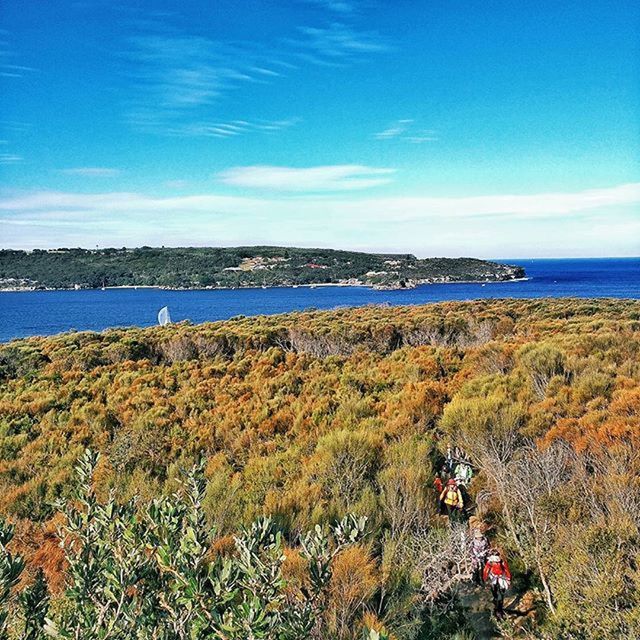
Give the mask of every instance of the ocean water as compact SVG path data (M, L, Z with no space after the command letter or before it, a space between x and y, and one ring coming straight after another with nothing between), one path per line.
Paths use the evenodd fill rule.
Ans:
M0 292L0 342L33 335L49 335L70 330L101 330L111 327L134 326L150 326L156 323L157 311L167 304L174 321L189 320L195 323L228 318L239 315L273 314L312 308L321 309L372 304L408 305L451 300L467 300L483 298L598 297L631 298L640 299L640 258L609 258L605 259L581 259L509 260L504 262L525 266L529 280L481 284L443 284L425 285L412 290L378 291L362 287L338 287L171 291L158 289L120 289L65 291Z

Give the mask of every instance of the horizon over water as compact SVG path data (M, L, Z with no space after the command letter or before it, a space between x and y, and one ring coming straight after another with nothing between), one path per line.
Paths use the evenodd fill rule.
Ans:
M0 292L0 342L36 335L50 335L71 330L87 330L100 331L108 328L132 326L150 326L155 325L158 309L168 305L173 321L189 320L194 323L227 319L239 315L267 315L307 309L325 309L372 304L413 305L455 300L510 298L607 297L640 299L640 257L628 258L512 259L497 261L524 266L528 279L514 282L441 284L423 285L414 289L378 291L364 287L277 287L265 289L201 290L176 291L151 288L59 291Z

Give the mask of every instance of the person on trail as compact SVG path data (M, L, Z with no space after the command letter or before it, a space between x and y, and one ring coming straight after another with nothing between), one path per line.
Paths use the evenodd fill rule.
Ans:
M471 546L473 577L473 582L478 585L482 584L482 576L487 554L489 550L489 543L486 537L480 529L476 528L474 531Z
M439 500L439 511L440 515L445 515L444 502L439 498L442 493L444 489L449 476L447 470L446 465L443 465L439 473L436 474L433 481L433 487Z
M499 551L495 549L491 549L487 554L486 562L483 572L483 580L490 583L492 592L494 611L494 615L499 619L503 619L505 616L503 607L504 603L504 596L510 585L511 579L511 574L506 562L501 556Z
M435 475L433 483L434 488L439 496L444 488L446 483L449 479L451 477L446 464L443 464L439 471Z
M456 466L454 472L454 477L458 485L464 485L465 487L470 483L473 473L471 465L465 460L460 460Z
M437 474L434 478L433 485L436 492L439 496L441 494L444 488L443 480L439 474Z
M443 504L447 514L450 519L454 519L455 516L462 511L464 504L462 495L454 479L450 479L440 495L441 504Z
M457 484L465 504L470 504L468 491L467 490L473 474L473 470L467 458L464 457L459 460L454 470L453 476Z
M451 450L451 446L448 446L447 450L447 454L445 464L445 466L447 473L452 473L454 468L454 464L452 452Z

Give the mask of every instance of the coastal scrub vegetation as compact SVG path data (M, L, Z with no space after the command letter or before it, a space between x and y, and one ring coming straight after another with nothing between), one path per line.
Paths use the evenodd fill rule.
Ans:
M6 521L0 528L0 627L8 638L75 637L94 638L384 638L402 640L473 637L474 624L462 590L469 571L467 525L451 525L440 515L432 481L449 446L463 448L477 469L468 491L478 519L509 560L513 575L512 615L495 630L505 637L603 639L640 636L640 305L632 300L483 300L401 308L373 307L236 319L217 323L75 333L13 341L0 347L0 510Z

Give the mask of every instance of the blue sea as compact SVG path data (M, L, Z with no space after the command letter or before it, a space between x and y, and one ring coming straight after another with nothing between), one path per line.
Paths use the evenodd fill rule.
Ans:
M504 260L510 264L518 264L526 269L528 279L523 281L480 284L441 284L425 285L411 290L377 291L362 287L307 287L258 289L173 291L157 289L124 289L24 292L0 292L0 342L33 335L49 335L70 330L101 330L111 327L155 325L158 310L165 305L169 307L172 319L178 321L187 319L195 323L229 318L238 315L275 314L295 310L318 309L375 304L406 305L452 300L466 300L486 298L595 297L640 298L640 258L608 258L604 259L584 259Z

